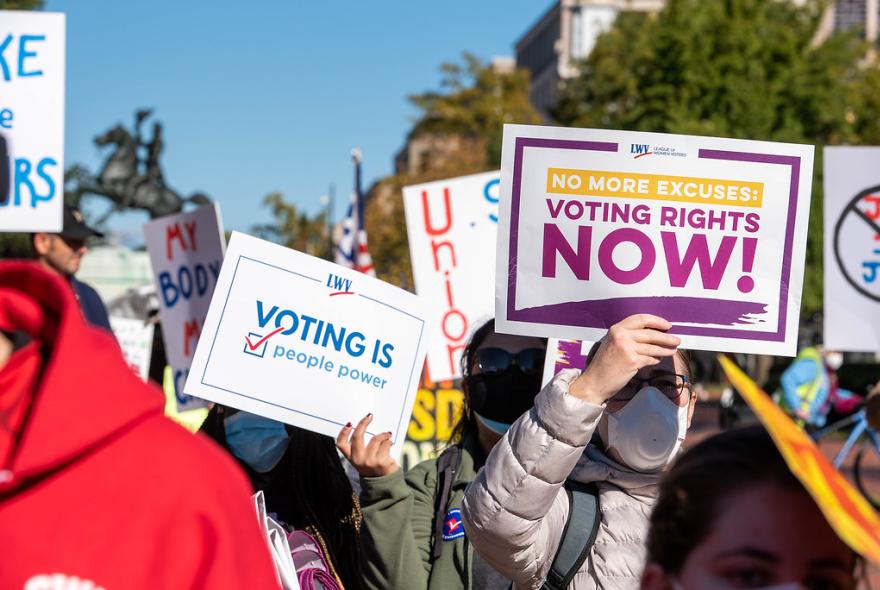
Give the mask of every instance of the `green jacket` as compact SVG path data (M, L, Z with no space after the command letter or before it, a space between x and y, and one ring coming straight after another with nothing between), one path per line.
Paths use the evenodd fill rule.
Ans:
M403 475L402 470L380 477L362 478L361 505L364 517L361 532L366 587L374 590L419 589L434 590L471 589L473 550L465 536L444 542L442 553L432 567L431 558L434 546L435 526L435 496L440 493L437 489L437 459L420 463ZM445 516L452 508L460 510L466 486L476 477L475 457L482 465L483 453L475 436L470 436L463 439L460 465L455 474L447 505L442 512Z

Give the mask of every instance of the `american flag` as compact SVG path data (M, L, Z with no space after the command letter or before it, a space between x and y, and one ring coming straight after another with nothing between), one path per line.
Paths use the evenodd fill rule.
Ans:
M342 222L342 235L336 248L335 259L336 263L362 272L371 276L375 276L375 272L367 244L367 236L364 224L364 202L361 184L361 154L359 150L353 150L352 157L355 169L355 188L346 217Z

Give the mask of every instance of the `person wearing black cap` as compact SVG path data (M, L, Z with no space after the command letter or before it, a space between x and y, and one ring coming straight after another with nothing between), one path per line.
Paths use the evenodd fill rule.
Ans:
M32 242L34 255L37 261L45 267L67 278L77 297L86 320L92 324L112 332L106 308L99 295L90 285L76 279L74 275L79 269L82 257L87 252L86 239L90 237L103 237L102 233L86 225L80 212L70 205L64 205L63 230L58 234L37 232L32 235Z

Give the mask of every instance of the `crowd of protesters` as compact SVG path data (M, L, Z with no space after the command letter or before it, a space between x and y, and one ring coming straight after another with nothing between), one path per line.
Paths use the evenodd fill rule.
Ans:
M648 590L714 588L797 588L842 590L855 588L863 562L834 533L811 498L789 470L767 433L757 426L719 434L682 453L696 403L691 357L663 318L641 313L619 322L593 347L583 370L564 370L541 389L546 340L498 333L492 320L476 329L462 355L463 413L444 452L404 473L392 455L391 432L364 439L372 415L344 427L336 439L216 404L195 437L163 417L163 395L130 372L113 337L105 308L95 290L75 278L89 237L99 236L73 207L66 207L60 234L32 233L33 261L0 261L0 545L7 549L0 573L3 588L94 590L110 588L276 588L279 581L264 534L248 500L254 490L262 491L267 512L288 530L301 531L314 543L316 558L305 567L326 567L325 578L299 577L303 588L402 588L500 590L511 588L640 588ZM847 405L854 397L836 386L840 354L815 348L804 350L782 377L782 405L806 425L821 425L829 409Z
M862 569L860 558L838 539L762 428L747 428L716 435L684 451L696 401L690 358L663 318L636 314L618 323L593 347L584 370L564 370L541 389L546 340L497 333L492 320L475 331L462 356L464 411L443 453L403 473L393 456L390 432L364 440L372 415L344 427L336 439L215 404L198 435L192 435L162 416L163 397L156 386L143 383L127 366L90 289L73 279L89 228L68 209L62 235L34 234L35 261L0 261L0 547L4 547L0 587L38 589L183 588L278 588L279 583L265 536L250 502L253 491L263 491L267 512L288 531L301 531L314 541L325 582L300 577L302 588L428 588L432 589L593 588L695 589L700 588L854 589Z

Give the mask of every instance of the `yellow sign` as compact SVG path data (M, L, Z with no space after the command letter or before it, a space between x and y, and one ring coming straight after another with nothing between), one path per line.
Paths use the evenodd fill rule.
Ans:
M170 366L166 366L163 375L163 389L166 397L165 412L166 416L183 426L192 433L197 432L207 417L209 410L208 408L198 408L181 412L178 411L174 385L173 372Z
M719 361L732 385L737 389L767 429L791 470L820 507L826 519L841 539L857 552L876 564L880 564L880 519L865 499L840 473L821 452L813 441L744 373L727 357L719 355Z
M764 183L760 182L676 176L626 172L617 172L551 168L547 172L547 188L548 193L598 197L621 197L719 205L731 205L758 208L762 206Z
M448 444L454 428L460 418L463 405L463 394L461 390L450 387L439 387L432 383L433 387L422 387L418 391L407 433L407 438L403 445L401 463L406 470L426 460L435 458Z

